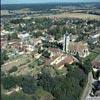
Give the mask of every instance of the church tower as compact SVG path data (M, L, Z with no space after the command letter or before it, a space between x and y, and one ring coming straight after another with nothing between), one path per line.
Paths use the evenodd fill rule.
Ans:
M68 48L70 41L70 36L67 32L67 30L65 34L64 33L64 38L63 47L63 51L68 53Z

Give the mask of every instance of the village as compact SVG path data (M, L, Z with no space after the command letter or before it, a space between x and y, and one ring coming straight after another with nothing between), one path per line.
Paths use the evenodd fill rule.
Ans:
M8 22L4 22L4 20L1 21L1 51L2 56L1 61L1 73L2 77L8 76L10 75L15 77L29 75L35 78L35 79L39 79L37 77L43 73L49 73L51 77L66 76L70 69L69 67L72 67L73 69L77 68L82 65L82 67L83 68L86 73L92 72L93 79L92 77L90 84L91 82L92 86L88 93L90 95L86 97L89 98L100 96L100 25L99 27L100 23L99 21L91 20L85 20L73 18L59 18L55 17L51 18L50 17L46 18L41 18L17 19L13 19ZM5 94L10 94L12 90L15 91L17 92L17 86L14 90L14 88L10 91L6 91ZM86 68L83 67L84 66L86 66Z

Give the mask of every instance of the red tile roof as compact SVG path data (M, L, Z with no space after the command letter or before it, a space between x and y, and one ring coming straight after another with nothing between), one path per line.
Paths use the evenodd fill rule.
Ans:
M75 62L75 58L74 57L69 55L63 54L62 56L65 57L64 59L59 62L57 63L59 64L54 65L58 68L62 66L62 65L69 64L73 64L71 63ZM59 57L62 55L57 54L57 55L54 56L49 59L47 58L45 58L45 65L51 64L51 63Z
M69 56L67 56L61 61L57 64L57 67L59 67L66 64L72 64L75 60L73 57L68 55Z
M56 48L49 48L47 49L51 52L58 53L63 53L60 49Z

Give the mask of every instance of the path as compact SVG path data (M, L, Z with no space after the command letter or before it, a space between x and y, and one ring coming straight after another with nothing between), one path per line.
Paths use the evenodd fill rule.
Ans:
M91 71L88 75L88 82L84 90L82 95L81 100L86 100L87 95L88 96L92 89L92 82L93 78L92 73Z

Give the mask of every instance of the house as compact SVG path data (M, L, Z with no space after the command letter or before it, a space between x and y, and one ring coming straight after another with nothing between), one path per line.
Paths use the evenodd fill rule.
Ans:
M94 33L90 34L88 41L89 43L94 44L98 43L99 41L100 35L100 31L96 32L92 32Z
M34 46L29 44L26 49L26 50L30 52L34 51Z
M20 24L22 28L26 26L26 24L24 23L22 23Z
M24 30L22 33L18 34L18 38L19 38L23 41L25 41L29 39L29 33L26 33Z
M96 90L100 90L100 81L94 81L92 84Z
M91 62L93 67L93 69L96 73L99 69L100 71L100 55L99 55Z
M55 48L48 48L48 52L50 52L51 56L50 54L50 58L45 58L45 64L48 65L48 64L53 65L58 69L59 69L59 70L63 68L65 64L71 64L75 62L76 60L73 56L66 54L62 53L64 52L59 49Z
M21 42L21 47L26 44L26 45L29 44L30 37L29 33L27 33L24 31L20 33L19 32L18 37L21 41L20 44Z
M51 55L49 56L52 57L58 55L62 55L63 54L62 50L61 50L57 48L48 48L48 53L49 51Z
M35 46L42 43L42 37L41 36L37 38L32 38L32 44Z
M75 40L80 36L76 35L72 35L72 33L70 37L72 38L70 40L73 42L77 41Z
M42 40L45 41L50 42L54 42L55 41L53 36L51 35L46 34L46 36L42 37Z
M54 60L54 61L49 64L51 65L55 65L59 70L63 68L65 64L71 64L75 62L75 61L74 57L70 55L64 55L66 54L62 55L61 55L55 59Z
M4 48L2 49L6 48L7 44L7 35L1 32L0 38L1 44L1 48Z
M24 49L23 50L31 52L34 51L34 50L37 45L42 43L41 38L42 37L34 38L30 38L30 37L29 33L23 32L19 34L18 35L19 39L20 37L21 42L20 43L20 47Z
M96 74L97 75L99 82L100 80L100 55L99 55L91 62L92 64L93 70Z
M36 29L32 32L36 33L39 32L39 29Z
M6 42L8 41L1 41L1 46L0 44L1 48L2 49L6 49L8 43Z
M34 21L31 23L35 24L37 22Z

